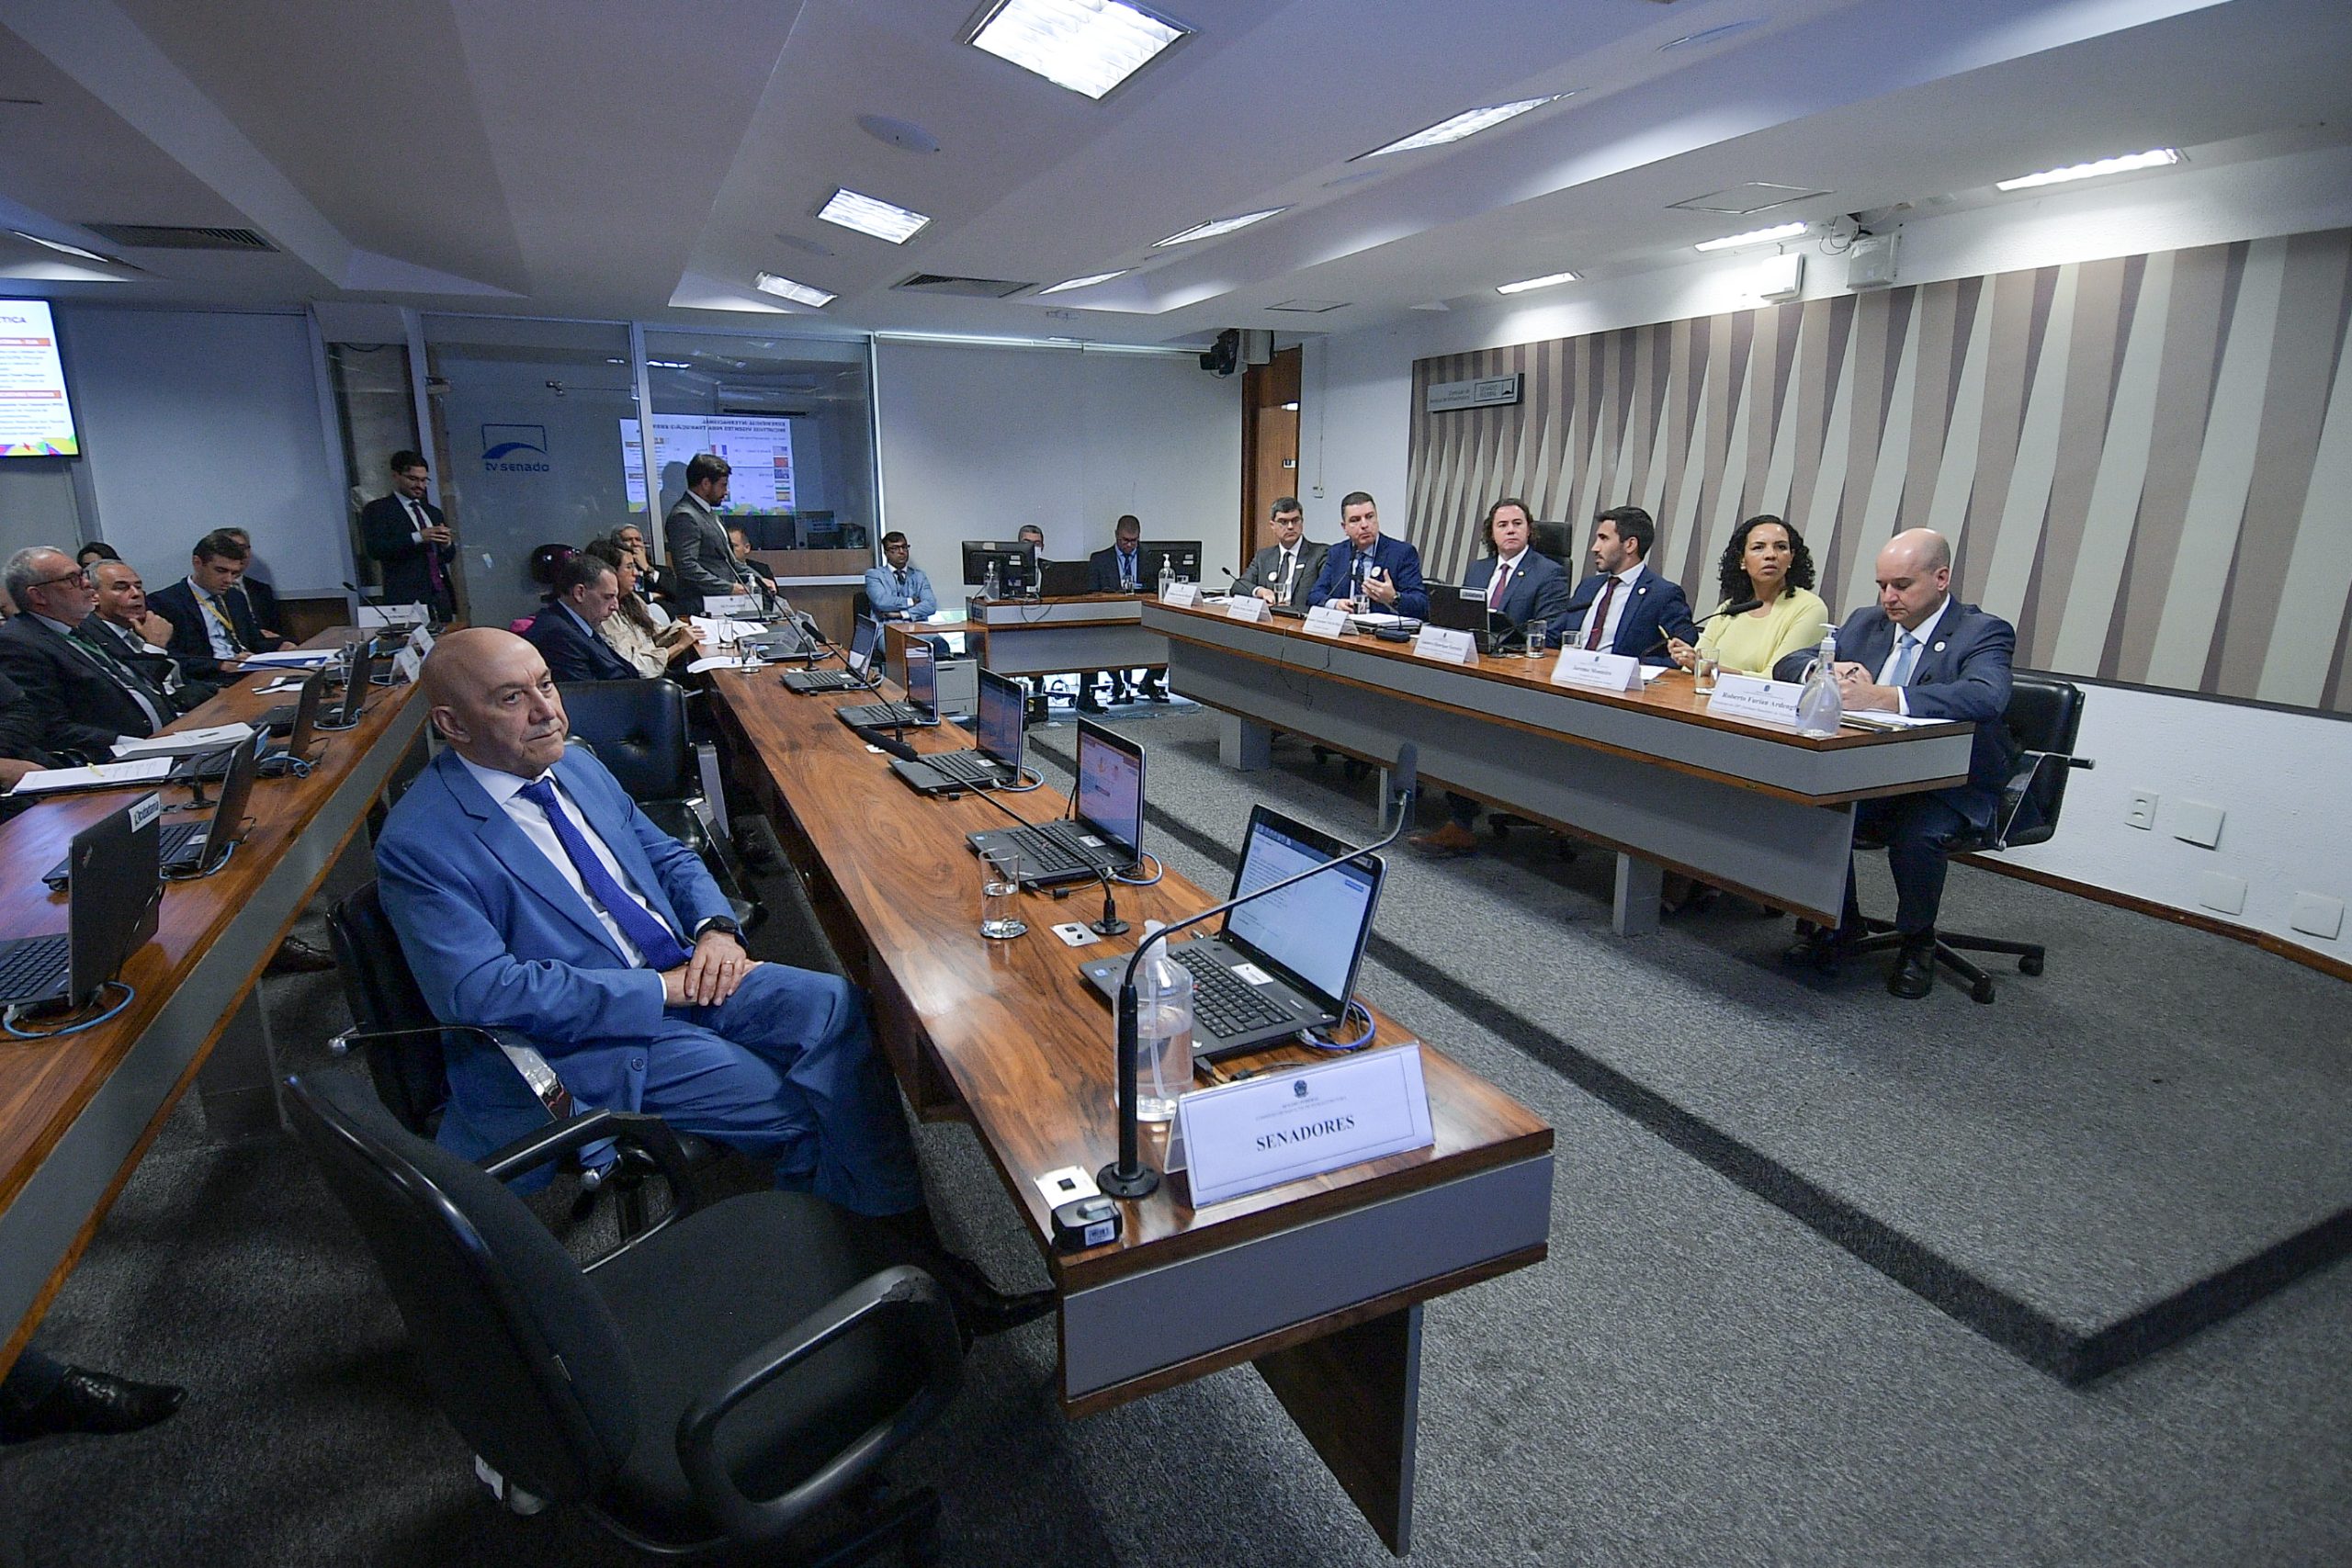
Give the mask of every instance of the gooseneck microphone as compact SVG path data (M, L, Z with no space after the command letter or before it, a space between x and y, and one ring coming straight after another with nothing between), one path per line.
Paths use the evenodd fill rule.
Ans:
M1733 603L1707 615L1694 618L1694 627L1702 626L1715 619L1735 616L1748 613L1759 607L1761 601L1758 598L1751 596ZM1639 657L1647 657L1664 649L1672 638L1671 632L1661 631L1659 638Z
M842 722L865 743L897 759L904 761L916 761L919 754L913 747L903 740L876 728L854 723L843 717Z

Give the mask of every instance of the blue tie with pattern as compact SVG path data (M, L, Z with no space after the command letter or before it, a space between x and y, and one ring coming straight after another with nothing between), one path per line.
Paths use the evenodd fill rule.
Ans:
M559 808L552 779L544 777L526 785L519 793L541 809L591 897L608 913L643 956L648 966L657 971L672 969L686 962L690 953L664 921L643 907L610 874L569 815Z
M1918 639L1906 628L1899 634L1897 655L1887 682L1889 686L1901 687L1907 685L1915 666L1919 644Z

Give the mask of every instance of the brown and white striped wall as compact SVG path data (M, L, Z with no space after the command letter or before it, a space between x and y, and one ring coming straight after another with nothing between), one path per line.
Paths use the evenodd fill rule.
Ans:
M2017 623L2021 667L2340 713L2352 711L2352 377L2339 375L2352 306L2352 230L2340 229L1968 277L1419 360L1413 367L1407 525L1433 575L1454 575L1473 553L1483 508L1502 494L1523 495L1542 518L1575 521L1580 547L1596 510L1633 501L1659 519L1656 565L1712 604L1716 558L1738 520L1760 511L1787 516L1813 551L1824 598L1840 614L1869 599L1876 545L1898 529L1932 525L1955 542L1959 593ZM1519 406L1434 414L1424 412L1428 385L1516 372L1526 377Z

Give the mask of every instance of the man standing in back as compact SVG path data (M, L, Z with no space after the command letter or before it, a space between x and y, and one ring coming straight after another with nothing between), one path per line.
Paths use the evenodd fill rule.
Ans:
M732 468L724 458L708 452L696 454L687 464L685 491L664 519L665 545L670 565L677 579L676 591L681 608L687 614L700 614L706 598L756 592L737 559L718 508L727 502Z
M456 616L455 587L456 550L454 536L442 510L425 499L430 475L423 455L403 449L390 458L392 491L368 503L359 519L367 555L378 563L386 604L424 604L435 621L448 621Z
M1236 588L1278 607L1303 611L1329 547L1303 539L1304 513L1298 499L1285 496L1273 502L1270 515L1274 542L1263 547L1236 580Z

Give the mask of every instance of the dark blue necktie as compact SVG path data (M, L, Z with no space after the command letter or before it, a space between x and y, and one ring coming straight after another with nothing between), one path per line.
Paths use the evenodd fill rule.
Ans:
M691 954L665 923L643 906L613 877L569 815L559 808L552 780L545 777L526 785L519 793L541 809L591 897L601 905L642 954L648 966L660 972L685 964Z

